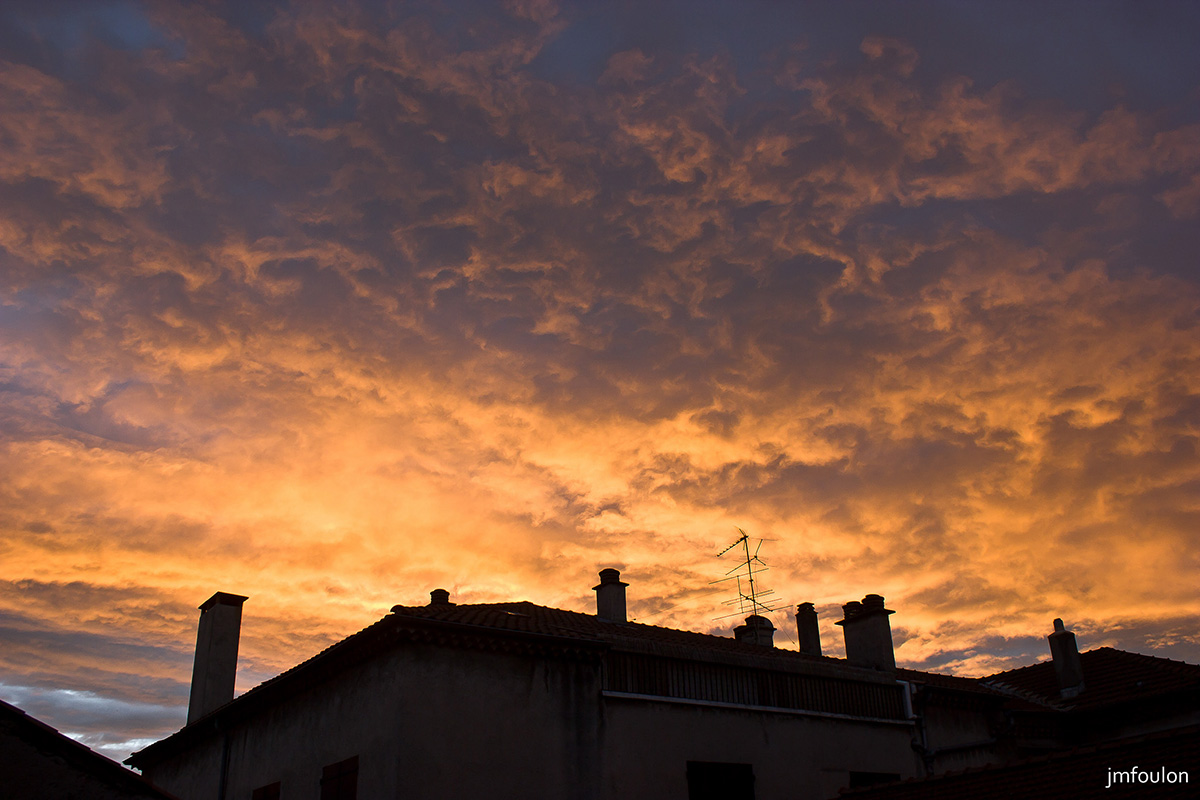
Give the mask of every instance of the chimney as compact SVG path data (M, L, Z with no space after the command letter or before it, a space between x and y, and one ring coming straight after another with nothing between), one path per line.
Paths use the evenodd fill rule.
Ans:
M852 665L883 670L895 670L894 651L888 617L895 612L884 607L884 598L876 594L867 594L861 602L853 601L843 605L844 619L835 623L843 628L847 661Z
M607 568L599 571L600 584L592 588L596 591L597 607L597 616L608 621L619 622L626 622L626 599L625 588L628 584L620 581L620 572L613 568Z
M1054 632L1047 637L1053 659L1053 663L1058 682L1061 698L1071 698L1076 696L1085 688L1081 660L1074 632L1065 630L1063 620L1055 618L1054 623Z
M448 590L438 588L440 589L435 589L430 592L430 606L451 606L456 604L449 602L449 594Z
M735 628L734 633L735 639L741 642L767 647L773 647L773 637L775 630L774 626L767 618L752 614L746 618L744 625Z
M236 671L242 607L247 597L222 592L217 592L201 605L187 722L189 724L233 699Z
M799 647L801 653L818 656L822 655L818 620L818 616L813 603L806 602L797 606L796 618Z

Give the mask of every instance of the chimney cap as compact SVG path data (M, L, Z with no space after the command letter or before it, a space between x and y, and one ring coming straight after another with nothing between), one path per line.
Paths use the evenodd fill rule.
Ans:
M836 621L835 625L843 626L848 622L881 614L886 615L894 614L895 610L886 609L883 596L876 594L868 594L860 601L850 601L842 606L844 615L843 620Z
M627 586L630 584L620 581L620 571L614 568L606 568L599 571L600 584L592 588L595 590L607 585L614 585Z
M1056 618L1053 622L1055 632L1065 632L1065 627L1062 618Z
M438 588L430 591L430 606L439 605L455 605L448 600L450 595L448 590L442 588Z
M220 605L241 606L249 597L218 591L197 608L204 611L216 605Z

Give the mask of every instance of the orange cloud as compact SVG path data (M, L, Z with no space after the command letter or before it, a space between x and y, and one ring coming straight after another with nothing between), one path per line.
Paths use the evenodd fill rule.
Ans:
M162 6L150 18L183 48L136 57L100 43L93 49L112 103L99 102L100 85L12 59L0 66L7 156L1 156L0 274L0 538L5 682L60 691L84 683L103 696L179 710L198 604L216 588L247 594L243 689L440 585L464 602L519 598L586 610L598 566L623 568L635 616L655 623L722 631L733 626L709 584L728 568L714 556L739 526L768 539L769 582L786 602L816 602L833 652L837 604L876 590L898 609L899 660L981 673L1032 655L1047 619L1066 614L1086 637L1147 637L1176 653L1195 653L1195 551L1200 289L1167 243L1194 243L1195 130L1125 106L1094 115L1029 100L1012 84L982 89L961 75L923 83L917 50L896 39L867 37L850 65L789 62L764 79L727 54L677 56L627 47L600 60L595 82L553 81L542 60L571 23L547 4L531 3L467 32L425 14L381 21L358 9L283 12L256 32L201 8Z

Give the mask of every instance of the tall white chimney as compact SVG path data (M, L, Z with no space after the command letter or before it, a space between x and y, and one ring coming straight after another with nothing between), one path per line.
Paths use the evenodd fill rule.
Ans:
M241 621L242 606L248 597L221 592L217 592L201 605L187 722L191 723L233 699Z

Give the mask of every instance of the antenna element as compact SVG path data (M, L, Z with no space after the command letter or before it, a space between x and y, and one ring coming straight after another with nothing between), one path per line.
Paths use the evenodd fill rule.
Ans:
M741 528L735 528L741 536L716 555L721 557L740 546L744 555L737 565L727 572L725 577L712 582L713 584L735 579L737 587L737 597L731 600L724 601L724 605L738 604L739 611L716 618L722 619L727 617L745 615L748 604L750 614L759 614L760 610L769 613L778 610L771 605L774 590L761 588L756 576L770 569L757 555L765 539L758 539L752 554L749 535ZM743 579L746 585L743 589Z

